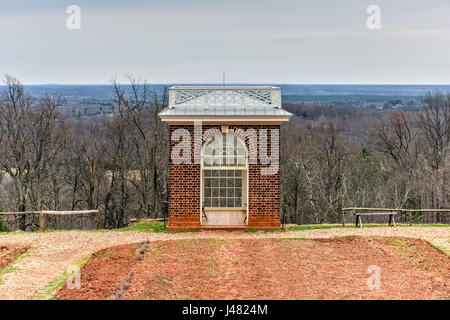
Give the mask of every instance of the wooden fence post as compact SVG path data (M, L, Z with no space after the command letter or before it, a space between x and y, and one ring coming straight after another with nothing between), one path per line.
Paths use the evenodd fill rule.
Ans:
M42 233L46 231L46 224L45 213L41 211L39 216L40 226L40 232L42 232Z
M341 208L340 210L341 212L342 226L345 227L345 211Z
M409 225L412 226L412 213L410 210L409 215Z
M98 211L94 213L93 218L93 227L94 231L98 231L99 227L99 211L97 210Z

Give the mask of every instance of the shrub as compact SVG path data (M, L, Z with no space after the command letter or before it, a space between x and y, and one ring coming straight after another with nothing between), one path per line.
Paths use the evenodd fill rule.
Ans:
M1 219L3 218L0 218L0 232L9 232L9 229L5 222Z

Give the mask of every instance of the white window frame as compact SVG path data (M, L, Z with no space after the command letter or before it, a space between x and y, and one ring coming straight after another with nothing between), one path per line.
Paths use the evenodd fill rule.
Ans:
M249 152L247 147L244 141L239 137L233 134L224 134L216 135L207 140L202 147L201 154L200 182L200 223L203 224L203 219L204 187L204 170L243 170L242 178L241 207L204 207L205 211L246 211L246 225L248 225L248 219L249 205L248 201L249 187L249 179L248 156ZM204 153L206 146L210 143L213 138L222 137L225 136L231 136L237 140L244 147L245 153L244 160L245 158L245 165L241 166L229 166L225 165L219 166L205 166L204 159Z

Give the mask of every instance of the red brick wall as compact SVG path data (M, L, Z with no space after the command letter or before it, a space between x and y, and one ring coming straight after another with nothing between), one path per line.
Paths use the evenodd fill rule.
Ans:
M180 128L188 130L191 136L191 164L176 164L170 158L169 173L169 222L168 226L169 230L201 228L200 221L200 164L196 164L194 160L194 125L170 125L170 136L176 129ZM261 168L268 168L270 165L260 163L259 158L256 164L249 164L248 198L249 213L248 228L280 228L280 173L278 169L275 174L261 175ZM240 128L246 131L251 128L256 130L257 138L259 143L259 129L268 129L267 153L270 157L271 145L271 136L270 129L279 129L280 125L250 125L240 126L230 125L229 128L234 129ZM210 128L217 128L220 132L221 128L220 125L203 125L203 133ZM180 142L171 141L169 158L172 151L173 147ZM247 138L245 142L249 151L251 148L251 140ZM259 148L256 152L260 153Z

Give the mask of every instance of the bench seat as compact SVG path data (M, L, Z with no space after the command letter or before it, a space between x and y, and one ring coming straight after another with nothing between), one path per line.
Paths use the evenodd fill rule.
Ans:
M394 216L397 215L398 212L394 211L392 212L374 212L354 213L356 220L355 226L358 227L358 224L362 229L362 221L361 216L375 216L388 215L389 217L389 224L390 226L392 222L395 227L396 225Z
M355 215L365 216L378 215L395 215L399 212L366 212L364 213L355 213Z

